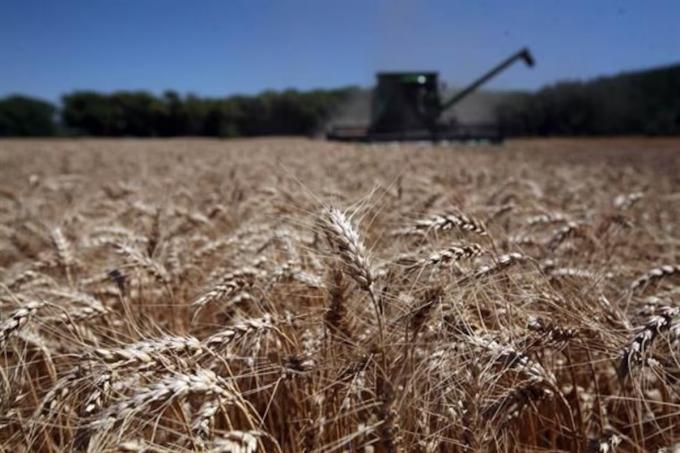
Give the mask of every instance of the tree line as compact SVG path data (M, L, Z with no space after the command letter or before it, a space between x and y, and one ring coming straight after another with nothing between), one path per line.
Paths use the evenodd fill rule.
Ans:
M548 86L534 93L517 93L496 108L496 118L506 135L522 136L627 135L680 135L680 65L600 78L585 82L563 82Z
M366 91L355 87L337 89L302 91L268 91L252 96L241 95L222 98L206 98L169 91L159 96L143 91L123 91L107 94L90 91L78 91L64 95L60 106L41 100L23 96L10 96L0 100L0 136L125 136L148 137L195 136L232 137L270 135L307 135L316 132L350 99L366 95ZM506 95L495 109L495 118L502 131L508 136L639 135L680 135L680 65L677 65L586 81L562 82L545 87L535 92L520 92Z
M168 91L159 96L143 91L121 91L107 94L90 91L76 91L62 97L61 108L42 100L21 96L11 96L0 100L0 136L48 136L57 135L76 136L151 137L196 136L232 137L270 135L305 135L313 133L332 115L334 110L359 88L348 87L339 89L303 91L287 90L279 92L267 91L255 96L240 95L223 98L208 98L191 95L182 96L173 91Z

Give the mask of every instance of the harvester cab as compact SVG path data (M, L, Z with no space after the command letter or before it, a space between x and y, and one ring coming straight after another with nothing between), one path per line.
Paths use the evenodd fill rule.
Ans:
M497 142L502 140L501 132L494 124L461 124L454 121L444 122L443 113L453 107L486 82L517 61L522 59L528 67L534 66L534 60L529 50L525 48L512 55L479 78L465 88L455 93L450 99L442 101L437 72L382 72L377 74L377 83L373 93L371 108L371 123L364 127L353 127L333 126L327 134L327 138L335 140L352 141L451 140L486 140Z
M377 84L373 94L371 110L371 133L388 133L409 130L428 129L436 125L432 122L439 116L440 103L438 75L435 71L415 73L377 73Z

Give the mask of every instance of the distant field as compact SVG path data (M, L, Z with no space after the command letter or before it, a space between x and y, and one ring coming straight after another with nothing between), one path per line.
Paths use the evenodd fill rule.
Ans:
M211 140L6 140L0 142L0 443L7 451L385 451L449 452L492 451L673 451L680 449L680 139L509 140L504 146L356 145L297 139Z

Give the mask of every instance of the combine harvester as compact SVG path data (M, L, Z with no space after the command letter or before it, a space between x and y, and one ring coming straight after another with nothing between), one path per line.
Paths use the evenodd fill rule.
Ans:
M336 125L331 127L325 136L331 140L372 142L389 141L486 141L498 143L503 139L502 133L495 124L460 124L455 120L443 121L443 113L457 104L482 85L517 61L522 60L530 67L534 66L534 59L529 50L525 48L512 55L465 88L446 101L442 101L438 87L438 72L381 72L376 75L377 83L372 96L371 121L369 126L350 126Z

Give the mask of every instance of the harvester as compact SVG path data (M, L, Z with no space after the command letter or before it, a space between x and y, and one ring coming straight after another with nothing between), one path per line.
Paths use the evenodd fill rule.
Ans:
M522 59L528 67L534 66L534 58L528 49L524 48L509 57L496 66L465 88L457 92L449 100L442 100L439 89L438 72L381 72L376 74L377 82L372 95L370 124L366 126L334 125L327 131L327 138L332 140L351 141L404 141L408 140L425 141L475 141L482 140L500 143L503 137L498 127L493 124L462 124L454 119L444 120L443 114L460 102L486 82L516 62Z

